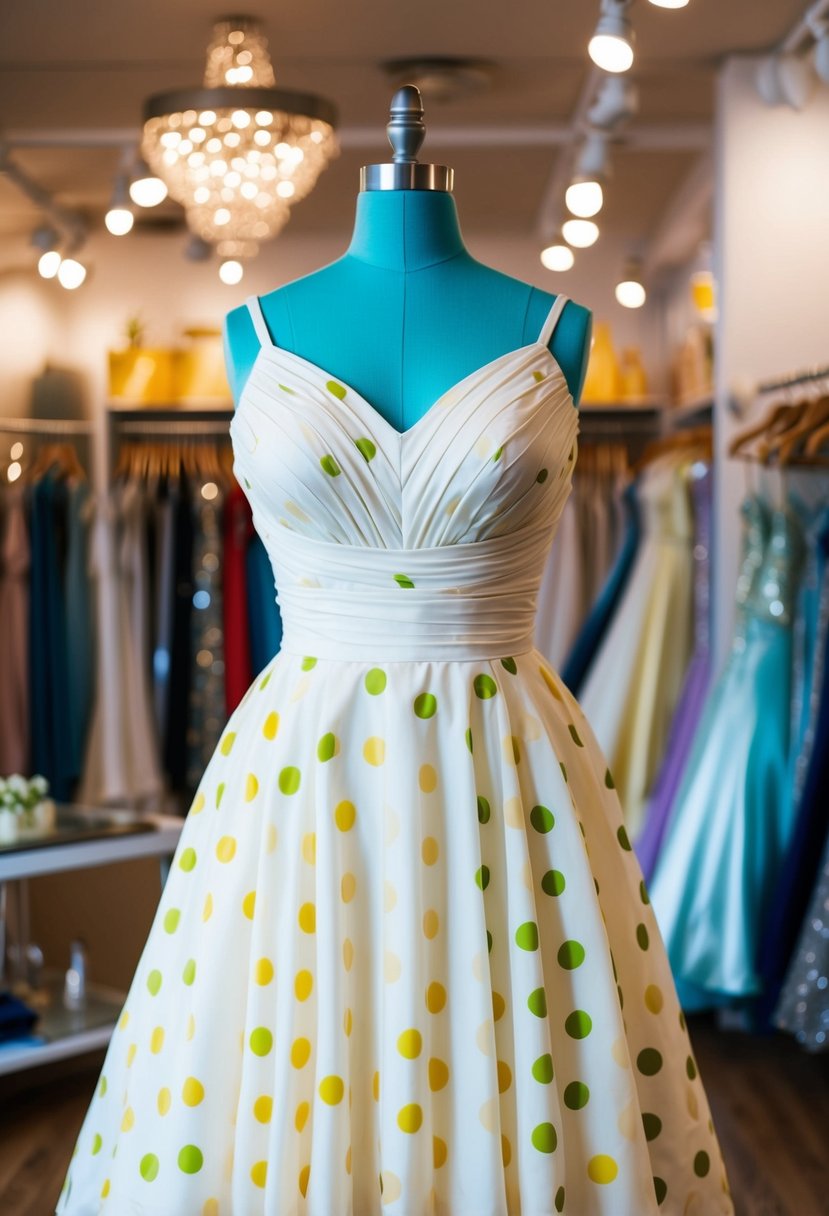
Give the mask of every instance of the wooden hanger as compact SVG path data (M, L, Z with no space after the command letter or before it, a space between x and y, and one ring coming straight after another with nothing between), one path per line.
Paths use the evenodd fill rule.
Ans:
M792 410L798 408L787 404L779 404L771 407L759 421L735 435L730 444L728 450L729 456L734 457L744 454L744 450L748 444L762 436L771 437L787 429L793 421Z
M633 472L637 475L646 467L660 457L673 451L685 454L696 447L700 449L700 454L710 459L713 451L713 432L710 425L705 425L675 432L652 441L647 445L638 461L633 465Z

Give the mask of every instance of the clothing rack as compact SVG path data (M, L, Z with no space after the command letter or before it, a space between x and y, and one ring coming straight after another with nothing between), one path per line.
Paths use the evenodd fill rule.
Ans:
M799 371L780 379L763 382L757 387L757 396L762 397L774 393L781 393L785 401L790 391L807 386L816 396L829 391L829 365Z
M178 420L161 419L155 420L125 421L117 425L118 436L178 437L183 436L196 439L203 438L228 437L229 432L227 420L220 421L212 420Z
M93 426L90 422L68 419L14 418L0 418L0 433L19 434L74 435L90 437L93 433Z

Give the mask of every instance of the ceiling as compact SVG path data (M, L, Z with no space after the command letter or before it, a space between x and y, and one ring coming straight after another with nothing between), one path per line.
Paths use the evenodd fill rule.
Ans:
M596 21L599 0L521 0L520 4L481 4L473 0L421 0L417 6L392 4L387 0L289 0L266 8L258 1L249 10L266 24L279 85L323 93L339 105L345 147L310 197L296 208L286 233L348 232L360 164L388 158L384 131L391 89L381 64L390 59L440 55L479 58L493 63L491 88L459 101L427 105L427 131L446 134L430 152L428 138L421 157L454 165L458 204L465 229L531 235L560 149L516 140L511 146L473 145L468 132L513 128L538 132L568 123L588 73L586 46ZM139 130L142 101L151 93L200 81L211 23L222 11L203 0L142 0L141 4L102 3L98 0L33 0L0 8L0 110L7 135L54 138L57 146L13 147L12 158L63 206L81 210L96 226L106 209L119 156L118 148L58 146L62 142ZM803 12L805 0L692 0L686 9L670 12L639 0L632 9L637 35L636 75L642 100L636 124L664 129L661 149L618 148L603 222L632 243L647 238L690 171L700 150L670 146L674 134L712 122L716 66L729 53L761 50L777 43ZM37 209L0 173L0 267L28 264L28 236L40 217ZM175 222L181 214L167 203L146 223Z

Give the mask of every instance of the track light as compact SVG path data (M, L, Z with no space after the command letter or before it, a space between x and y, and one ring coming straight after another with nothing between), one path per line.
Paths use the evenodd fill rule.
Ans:
M236 285L243 279L244 269L242 263L236 259L226 259L220 264L218 273L221 281L228 285Z
M559 272L566 272L574 266L575 258L571 248L561 243L554 243L541 251L540 258L543 266L550 271Z
M686 7L690 0L650 0L651 4L657 7L668 9L680 9Z
M57 274L62 261L61 254L56 250L49 250L42 254L38 261L38 273L45 279L53 279Z
M54 278L61 263L61 255L58 248L61 239L57 230L50 226L44 224L33 232L31 238L31 245L36 249L41 251L38 261L38 271L42 278L49 279Z
M638 261L632 260L627 264L621 281L616 285L615 294L617 302L622 306L629 309L637 309L643 306L647 298L647 294L642 281L641 267Z
M57 269L57 279L66 290L73 290L81 286L87 275L87 271L84 265L73 258L64 258Z
M808 58L792 53L770 55L762 60L758 66L755 78L757 90L763 101L770 106L787 105L796 110L802 110L811 98L816 84L815 70L818 62L813 65Z
M143 160L137 159L129 188L129 195L133 202L138 206L146 208L157 206L167 197L168 190L166 184L158 177L152 174L149 168Z
M595 244L599 235L599 229L596 223L588 219L572 219L565 222L562 226L562 234L569 245L575 248L587 248Z
M639 110L639 95L637 86L630 76L622 75L608 75L604 79L596 99L588 112L587 117L591 127L607 132L616 131L633 118Z
M598 214L603 204L603 185L608 175L608 147L606 135L600 132L590 132L578 158L576 175L566 191L565 200L568 208L572 214L580 218L589 218Z
M115 181L109 209L105 216L105 224L107 229L112 235L119 236L125 235L131 231L134 221L134 217L129 205L129 195L128 180L125 174L119 174Z
M623 73L630 69L634 60L634 34L632 25L627 15L630 0L602 0L600 16L596 29L588 48L590 57L599 68L610 73Z

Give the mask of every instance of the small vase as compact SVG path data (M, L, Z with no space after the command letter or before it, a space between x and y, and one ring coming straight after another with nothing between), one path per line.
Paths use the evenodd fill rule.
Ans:
M18 829L17 816L14 811L4 808L0 810L0 844L7 844L15 842L18 837Z
M35 827L38 834L47 834L55 829L56 821L56 805L53 799L47 798L39 802L35 807L33 811L33 815Z
M593 404L610 405L617 403L620 395L620 376L618 364L613 346L609 322L596 322L585 382L581 400L583 404Z

